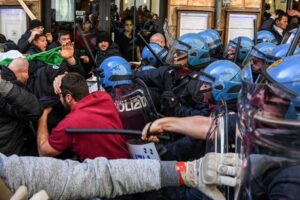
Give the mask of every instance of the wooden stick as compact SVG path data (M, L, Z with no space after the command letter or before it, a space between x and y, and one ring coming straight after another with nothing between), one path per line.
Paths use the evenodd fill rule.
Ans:
M36 19L35 15L34 15L28 7L23 0L18 0L18 1L27 14L31 20Z

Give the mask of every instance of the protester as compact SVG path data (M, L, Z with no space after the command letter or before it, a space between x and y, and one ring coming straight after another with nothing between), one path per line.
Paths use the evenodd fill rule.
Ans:
M74 56L76 60L80 61L82 66L83 66L85 73L84 73L86 78L91 71L93 63L92 63L90 58L84 53L83 54L81 50L74 48ZM72 42L70 32L63 30L62 30L58 32L58 36L57 40L48 45L47 49L52 49L61 46L69 44ZM84 52L85 52L85 50L83 51Z
M89 94L87 84L83 77L76 73L68 73L68 74L57 77L54 82L55 91L60 97L61 102L70 113L53 129L50 135L48 131L47 122L48 115L51 111L51 107L44 109L43 115L40 117L37 133L37 143L40 156L56 156L60 154L65 150L71 148L81 161L88 158L92 159L98 157L105 157L109 159L125 158L129 158L129 154L125 142L125 138L119 135L106 134L102 135L98 134L69 134L65 132L65 128L90 128L113 129L122 129L122 124L117 109L116 109L110 96L105 92L98 91L91 94Z
M286 13L284 11L280 10L276 10L276 12L272 14L270 18L268 20L264 21L262 25L261 30L266 30L272 32L276 39L278 44L280 44L286 31L288 24L288 17Z
M236 155L232 154L224 154L221 162L221 154L211 153L200 159L189 162L164 161L160 162L156 160L128 160L124 159L116 160L108 160L104 158L97 158L93 160L88 159L81 163L69 160L59 160L51 158L21 157L14 156L8 157L0 154L0 176L13 192L23 184L28 187L28 197L41 190L45 190L51 199L89 199L93 197L101 197L111 198L122 195L155 190L168 186L177 186L181 185L198 189L212 199L221 200L225 200L224 196L217 187L217 185L226 185L234 187L236 184L237 170L240 162Z
M21 53L23 53L27 52L32 42L37 34L42 34L44 30L43 24L42 24L40 20L35 19L31 21L30 22L29 27L27 31L22 35L17 44ZM50 33L48 33L45 35L48 43L50 44L53 40L52 34Z
M135 28L133 22L134 21L130 18L128 17L124 19L124 31L117 35L116 40L116 44L117 42L119 46L123 57L128 61L139 61L140 59L140 49L137 42L136 37L133 30Z
M32 126L31 122L37 121L42 113L42 109L38 99L30 92L25 88L28 77L29 62L22 58L18 58L13 60L7 68L3 66L0 78L0 148L0 152L6 155L10 155L14 154L21 155L37 155L36 143L35 140L35 132Z
M18 46L11 40L7 39L6 38L4 35L0 33L0 52L6 52L12 50L18 50Z
M117 43L112 42L110 34L105 31L104 31L97 33L96 44L97 42L96 53L95 58L97 66L100 66L103 61L107 58L113 56L119 56L121 55L119 47Z
M53 61L60 60L61 62L50 65L45 62L46 61L40 60L36 60L30 61L29 72L29 78L28 85L32 92L39 98L46 96L54 96L54 91L52 87L52 82L53 84L54 79L57 75L62 74L66 71L77 72L84 75L84 70L80 63L76 58L74 54L74 49L73 44L69 43L70 44L63 45L61 51L54 56L58 58ZM37 34L32 42L33 45L29 48L27 53L31 55L41 53L46 51L47 45L46 36L43 34ZM46 57L43 59L45 60L48 58Z

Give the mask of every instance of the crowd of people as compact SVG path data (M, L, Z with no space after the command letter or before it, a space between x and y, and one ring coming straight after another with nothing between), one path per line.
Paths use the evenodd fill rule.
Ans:
M123 17L124 29L119 30L113 42L110 32L97 31L96 44L92 55L86 55L73 45L70 32L60 29L55 40L51 33L46 33L40 20L32 20L28 29L16 44L1 35L0 39L2 50L0 57L1 74L0 79L0 199L19 198L21 192L27 199L42 190L44 194L34 199L175 199L297 199L300 191L299 155L300 151L299 139L300 73L299 11L291 10L286 13L277 9L262 25L254 40L244 36L237 37L224 44L218 31L209 29L196 33L187 33L172 41L167 41L164 34L158 32L153 21L136 32L131 15ZM133 153L127 145L133 142L139 144L154 142L160 160L151 159L139 160L131 159ZM98 88L88 88L87 79L94 76ZM140 33L148 43L143 45L135 33ZM140 133L137 138L127 130ZM288 15L293 19L288 21Z

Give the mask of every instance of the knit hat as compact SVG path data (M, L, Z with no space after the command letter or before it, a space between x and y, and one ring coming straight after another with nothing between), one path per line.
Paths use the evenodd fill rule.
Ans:
M100 42L105 41L109 42L110 45L112 43L110 34L105 31L101 31L97 34L96 41L97 46Z
M29 29L30 30L31 30L38 27L43 26L42 22L40 20L36 19L35 19L31 21L30 20Z

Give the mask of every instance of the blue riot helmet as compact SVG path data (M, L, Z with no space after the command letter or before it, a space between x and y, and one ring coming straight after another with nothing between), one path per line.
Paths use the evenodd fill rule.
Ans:
M275 37L272 32L264 30L257 32L257 42L259 43L263 43L267 42L270 43L277 44L277 41Z
M299 70L300 55L294 55L296 56L287 57L284 59L279 60L268 67L267 69L263 70L263 73L267 80L274 83L278 84L278 88L279 87L283 90L295 96L295 97L300 98L300 68Z
M222 46L221 36L220 36L219 32L213 29L208 29L203 32L206 32L212 35L212 36L214 40L215 47L214 47L215 49L221 46Z
M277 45L272 52L272 56L280 58L282 58L286 57L287 54L290 47L290 45L288 44L279 44L281 45ZM294 55L300 54L300 48L298 47L297 46L294 52Z
M219 45L220 47L219 42L219 38L217 38L216 40L215 35L212 34L211 31L207 30L197 33L203 38L203 41L207 43L210 53L211 56L215 54L217 52Z
M233 40L230 40L227 48L224 52L224 56L225 58L230 60L234 60L236 55L238 54L237 61L237 62L242 63L245 58L251 49L254 45L254 43L251 39L247 37L242 36L240 37L234 38ZM241 41L239 47L240 48L238 48L239 38L241 38L240 41ZM237 48L239 51L240 52L237 52Z
M157 59L156 58L152 53L147 46L145 46L142 51L142 56L141 54L142 60L147 62L147 64L156 66L158 63ZM163 48L159 45L155 43L149 43L149 45L156 54L161 60L161 61L165 61L166 58L168 54L168 52L167 50Z
M203 68L208 62L209 64L210 60L209 49L207 45L199 35L195 33L189 33L181 36L179 39L174 42L171 48L167 57L166 62L171 65L176 67L187 66L192 69Z
M238 100L238 127L239 133L237 139L241 139L242 148L238 147L237 148L241 154L241 157L247 159L242 169L243 170L241 179L242 181L239 185L244 186L239 189L238 199L263 199L266 191L262 193L257 191L253 191L254 188L269 188L268 185L261 184L264 176L271 178L267 182L275 184L272 178L274 174L270 173L276 171L276 175L281 170L295 165L295 161L299 163L300 159L300 136L299 132L300 126L300 70L299 66L300 60L300 55L294 55L276 61L268 67L262 69L262 78L260 82L253 83L242 75L242 88ZM278 181L285 181L282 178ZM288 161L293 160L293 164ZM251 195L249 198L244 197Z
M261 68L268 66L276 60L278 58L276 58L272 56L272 52L276 47L276 45L272 43L266 42L264 43L260 43L253 47L242 64L244 67L248 65L251 67L253 73L259 73Z
M227 60L219 60L212 63L206 67L203 71L203 75L200 75L200 80L207 83L210 83L212 88L212 93L214 101L218 102L219 101L223 100L227 101L237 99L238 94L240 90L241 86L240 71L241 71L239 66L232 62Z
M146 66L142 66L138 68L138 71L145 71L149 70L158 69L156 67L149 65L144 65Z
M101 78L101 82L104 88L115 87L121 85L131 84L132 82L132 70L130 64L123 58L119 56L112 56L107 58L103 61L99 67L103 72L103 78Z

